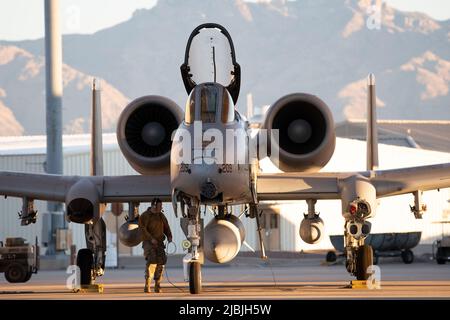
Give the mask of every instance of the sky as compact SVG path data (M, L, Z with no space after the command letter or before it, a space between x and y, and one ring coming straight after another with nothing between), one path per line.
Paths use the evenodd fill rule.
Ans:
M93 33L97 31L114 25L121 22L128 20L136 9L145 8L151 8L156 2L156 0L60 0L63 24L62 29L63 34L78 33ZM2 0L0 3L0 40L13 40L34 39L44 37L44 28L43 24L44 14L43 4L45 0ZM450 19L450 0L383 0L390 5L402 11L416 11L425 13L437 20L445 20Z

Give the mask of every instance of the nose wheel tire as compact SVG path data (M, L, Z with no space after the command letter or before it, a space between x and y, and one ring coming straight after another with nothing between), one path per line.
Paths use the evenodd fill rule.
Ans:
M357 280L367 280L370 276L371 274L367 272L368 267L372 265L373 265L373 251L371 246L369 245L363 245L358 248L356 265L356 276Z
M84 248L86 249L81 249L78 251L77 258L77 266L79 267L80 271L80 284L83 285L87 285L91 284L92 278L93 257L93 253L90 249Z
M202 288L201 271L201 264L198 262L194 261L190 263L189 268L189 285L190 293L193 294L197 294L201 293Z

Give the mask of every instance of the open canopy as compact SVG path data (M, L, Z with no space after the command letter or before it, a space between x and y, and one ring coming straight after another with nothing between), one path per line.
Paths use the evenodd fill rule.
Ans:
M188 95L195 86L202 83L211 82L220 84L226 87L232 98L234 103L236 103L239 95L240 85L240 66L236 62L234 48L232 40L225 28L220 25L211 23L201 25L194 29L190 36L186 47L185 60L181 67L181 72L183 80Z

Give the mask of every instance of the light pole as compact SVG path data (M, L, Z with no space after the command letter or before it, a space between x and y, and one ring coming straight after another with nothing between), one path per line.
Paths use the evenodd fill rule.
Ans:
M47 147L46 167L45 172L53 174L63 174L62 136L62 97L63 93L62 72L62 49L60 27L60 17L59 0L45 0L45 55L46 77L46 119ZM61 203L48 202L47 206L50 217L49 239L47 252L48 256L56 253L56 230L60 228L64 228L65 223Z

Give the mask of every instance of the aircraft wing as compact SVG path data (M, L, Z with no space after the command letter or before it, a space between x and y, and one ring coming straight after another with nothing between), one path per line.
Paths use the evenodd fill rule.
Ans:
M376 188L378 197L392 196L412 192L419 190L423 191L450 187L450 163L442 164L397 169L387 170L381 170L375 171L375 176L370 179Z
M339 182L340 174L317 173L315 174L288 173L264 173L257 176L257 189L258 199L262 201L269 200L293 200L316 199L340 199Z
M171 197L170 175L144 176L139 175L121 176L70 176L46 174L41 174L10 172L0 172L0 195L16 197L27 197L31 199L64 202L67 194L71 188L78 182L83 179L91 181L98 191L100 202L126 202L130 201L145 202L150 202L153 197L158 197L165 201L170 201Z
M145 202L150 202L152 198L157 197L164 201L168 202L171 201L171 190L170 175L155 175L149 176L133 175L131 176L116 176L102 177L103 181L103 196L104 202L126 202L130 201Z
M375 186L377 197L383 197L409 193L419 190L423 191L450 187L450 163L442 164L398 169L357 172L327 173L302 174L300 173L263 173L258 175L257 180L257 189L258 199L262 201L277 200L333 199L341 199L341 194L342 188L341 183L343 180L353 176L361 176L366 178Z

